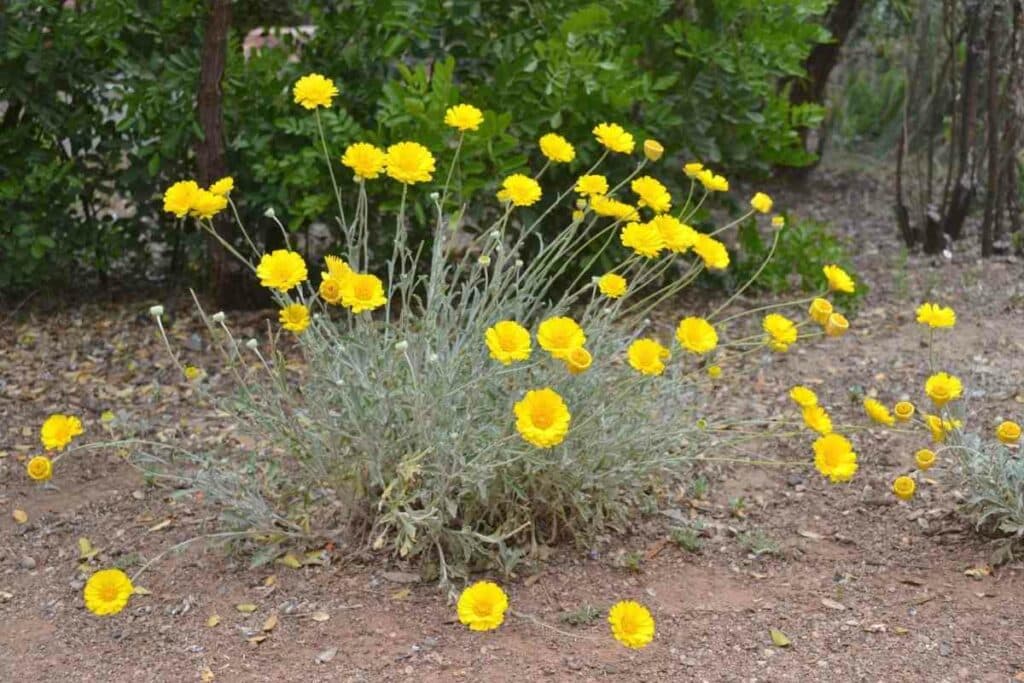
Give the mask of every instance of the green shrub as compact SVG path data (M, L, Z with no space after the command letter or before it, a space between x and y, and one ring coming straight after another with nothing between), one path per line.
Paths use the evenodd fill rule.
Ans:
M1014 450L994 439L985 439L977 434L962 434L950 447L958 454L963 482L962 487L966 496L964 511L978 530L999 540L993 555L993 564L1000 564L1010 561L1024 548L1024 461L1019 454L1019 447Z

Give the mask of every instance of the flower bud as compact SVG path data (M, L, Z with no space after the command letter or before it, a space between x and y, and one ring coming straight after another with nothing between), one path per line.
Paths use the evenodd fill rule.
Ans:
M479 257L478 263L483 266L487 266L491 264L491 259L489 255L484 254Z
M904 422L909 420L915 414L915 407L910 401L900 401L895 404L893 412L897 420Z
M436 191L432 191L429 195L430 200L435 202L439 200L440 194Z
M161 305L155 305L149 308L149 314L155 317L161 317L164 313L164 307Z
M435 352L431 352L428 356L428 361L432 363L436 363L439 359L439 355Z
M516 259L515 264L516 267L519 268L523 267L524 263L525 262L521 259Z
M654 162L658 161L662 156L664 152L664 147L656 140L648 139L644 141L643 146L644 155L649 161Z
M213 322L220 324L223 324L226 320L226 314L222 311L218 311L220 312L215 313L212 317Z
M245 346L251 350L257 351L259 344L256 338L251 338L245 342Z
M276 213L274 209L272 207L268 207L264 212L264 216L268 218L272 219L276 217Z
M780 230L785 227L785 220L784 216L780 215L776 215L772 217L771 222L772 227L777 230Z
M394 345L395 350L402 352L406 351L408 349L409 345L408 341L404 340L401 340Z

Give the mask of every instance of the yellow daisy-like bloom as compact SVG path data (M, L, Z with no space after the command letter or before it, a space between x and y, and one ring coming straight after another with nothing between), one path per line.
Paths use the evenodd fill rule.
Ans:
M226 176L213 183L208 189L211 192L217 195L224 196L228 196L234 188L234 181L232 176Z
M699 162L688 162L683 167L683 171L686 176L692 178L690 179L696 178L699 173L704 170L703 164Z
M729 181L723 176L715 174L709 169L703 169L695 175L696 179L701 182L706 191L711 192L727 192L729 189Z
M953 309L949 307L944 307L931 303L924 303L916 309L917 322L932 328L949 328L954 326L956 322L956 315Z
M653 640L655 633L655 622L649 610L640 603L633 601L621 601L612 606L609 612L608 618L613 636L618 642L630 648L641 649L647 645Z
M537 181L530 177L522 174L514 174L505 178L502 184L502 188L497 192L498 201L509 202L518 207L530 206L539 201L542 195L542 190Z
M857 454L853 452L851 443L843 436L833 433L818 438L813 444L815 468L833 483L849 482L857 471Z
M814 322L822 326L826 325L829 317L833 312L833 306L828 300L821 298L814 298L808 310L809 315Z
M916 483L911 477L903 475L896 478L892 485L892 492L898 497L903 500L910 500L914 495L916 488Z
M280 249L262 256L257 268L256 273L262 286L284 292L293 288L307 279L308 274L305 262L301 255L289 250Z
M570 425L571 415L561 396L549 387L538 390L528 391L522 400L515 404L516 428L524 440L540 448L548 448L559 444L564 440Z
M833 425L830 417L823 407L816 405L811 405L802 409L802 415L805 425L810 429L824 436L832 433Z
M313 73L298 79L293 88L294 102L307 109L311 110L320 107L327 107L331 106L333 98L338 95L338 90L333 81L317 73Z
M385 304L387 300L382 281L376 276L372 274L362 274L354 273L343 282L342 291L342 305L350 309L355 314L373 310Z
M163 211L174 214L178 218L184 218L192 208L194 197L201 189L195 181L191 180L174 182L165 192L164 196Z
M909 421L915 412L915 408L913 404L907 401L900 401L895 404L893 411L896 420L903 422Z
M583 347L578 347L569 351L565 359L565 363L570 373L574 375L582 373L591 367L593 359L589 351Z
M925 392L932 400L936 406L940 408L950 401L959 398L962 393L962 382L956 377L943 372L932 374L925 383Z
M385 169L387 155L383 150L370 143L358 142L348 146L341 159L341 163L353 171L356 181L372 180L378 178Z
M459 621L474 631L488 631L498 628L503 622L505 613L509 605L508 597L500 586L492 582L486 581L480 581L468 587L460 594L457 604L457 610Z
M324 257L327 272L321 272L322 278L332 278L343 281L353 274L354 272L350 265L340 257L332 255L328 255Z
M723 371L720 365L712 365L707 368L707 374L710 379L715 380L721 377Z
M444 121L446 125L463 132L468 131L474 131L478 130L484 119L483 112L475 106L468 104L461 104L450 107L446 110Z
M282 308L279 312L279 321L284 329L300 334L306 330L310 323L310 318L309 309L304 305L300 303L294 303Z
M784 216L780 215L774 215L771 220L771 224L774 229L779 230L785 227L786 222Z
M319 296L326 302L333 305L337 305L341 304L342 298L342 291L343 287L342 280L328 276L322 279L318 289Z
M784 316L773 313L765 316L762 325L766 334L765 343L773 350L779 352L785 352L796 340L798 336L798 330L795 323Z
M769 195L761 192L757 192L750 201L750 205L754 210L763 214L769 213L772 209L773 205L773 201Z
M706 319L691 316L681 320L676 329L676 338L682 347L694 354L702 355L711 352L718 346L718 336L713 326Z
M578 178L574 188L576 192L582 196L590 196L603 195L607 194L609 187L606 177L602 175L595 174L591 175L584 175Z
M1004 421L996 428L996 435L999 441L1005 444L1015 444L1020 440L1022 431L1021 427L1018 423L1011 421Z
M654 258L658 256L665 245L660 232L657 228L647 223L629 222L621 229L620 240L623 246L631 248L638 254L647 258Z
M896 418L892 415L886 406L876 399L870 398L866 398L863 402L863 406L868 417L874 421L880 424L891 426L895 423Z
M697 239L693 247L694 252L702 259L706 268L713 270L724 270L729 266L730 258L727 249L723 243L708 235L703 233L697 233Z
M671 196L666 187L658 180L649 176L643 176L632 180L631 185L632 191L639 197L638 206L649 208L657 214L663 214L671 210L672 202Z
M46 450L62 450L72 441L74 437L82 434L84 430L81 422L78 417L61 414L55 414L48 417L43 424L40 431L41 441Z
M52 476L53 465L51 459L43 455L38 455L30 459L26 466L27 475L32 479L38 481L48 481Z
M849 321L841 314L833 312L829 315L825 325L825 335L832 337L840 337L844 335L849 328Z
M228 204L227 197L219 194L216 194L208 190L199 189L193 197L189 215L204 219L209 219L226 208Z
M604 295L610 298L616 299L626 295L628 284L626 278L614 273L607 273L599 278L598 283L599 291Z
M791 388L789 396L797 405L803 408L814 406L818 404L818 398L814 391L802 385L798 385Z
M586 342L586 337L583 329L570 317L553 317L540 322L537 333L537 340L542 349L549 352L556 359L565 360L573 349L583 347Z
M198 367L191 365L186 365L184 369L183 373L185 377L188 381L194 381L200 379L204 373L202 369Z
M832 264L823 267L823 272L827 280L830 291L846 293L855 293L855 285L854 281L843 269L836 265Z
M491 358L505 365L509 365L513 362L527 360L531 353L531 339L529 331L524 327L514 321L506 320L497 323L485 331L485 341L490 353Z
M670 350L653 339L647 338L641 338L631 343L627 350L628 362L635 369L644 375L661 375L665 369L665 361L670 359Z
M923 471L930 469L935 464L936 458L936 454L931 449L920 449L915 454L915 463L918 468Z
M435 168L435 158L428 149L419 143L406 141L395 144L388 147L385 156L385 169L388 176L401 183L408 185L431 181Z
M590 197L590 208L597 214L601 216L616 218L618 220L639 220L639 215L635 207L620 201L604 196L599 195Z
M643 151L645 156L649 161L654 162L658 161L664 154L664 148L658 140L646 139L643 144Z
M945 440L947 435L944 422L940 416L928 414L924 416L925 418L925 422L931 433L932 438L934 443L943 443Z
M548 133L541 137L539 141L539 145L542 153L547 159L554 163L568 163L574 160L576 154L573 145L566 140L563 136L555 133Z
M593 128L593 133L598 142L610 151L617 153L629 154L633 152L635 144L633 136L622 128L620 125L612 123L602 123Z
M675 253L685 253L697 243L700 234L690 226L683 223L673 216L666 214L662 214L655 217L648 223L658 230L667 249Z
M116 614L124 609L134 591L130 578L120 569L105 569L93 573L86 582L83 591L84 602L88 610L99 616L104 616Z

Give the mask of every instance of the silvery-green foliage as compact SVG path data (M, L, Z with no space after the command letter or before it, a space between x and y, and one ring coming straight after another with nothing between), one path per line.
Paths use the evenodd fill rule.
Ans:
M959 455L966 499L965 511L978 529L998 537L1000 541L993 556L996 563L1010 560L1024 543L1024 461L1018 449L1012 449L994 439L982 439L978 434L964 434L953 447Z

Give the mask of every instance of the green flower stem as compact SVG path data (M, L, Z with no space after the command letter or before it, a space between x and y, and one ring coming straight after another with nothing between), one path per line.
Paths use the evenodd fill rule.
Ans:
M339 212L339 218L342 230L346 231L347 222L344 211L341 193L338 185L336 179L327 145L325 136L318 107L314 111L320 139L324 156L329 172L336 199Z

